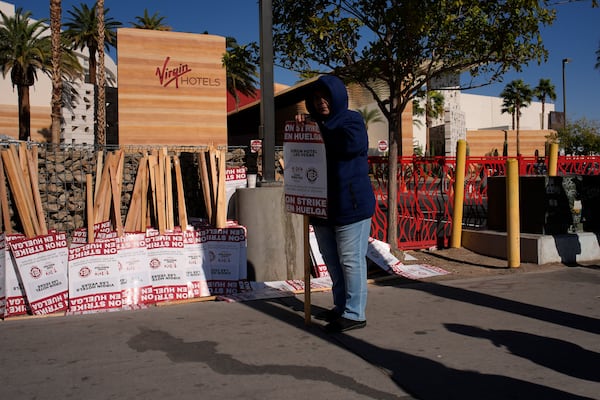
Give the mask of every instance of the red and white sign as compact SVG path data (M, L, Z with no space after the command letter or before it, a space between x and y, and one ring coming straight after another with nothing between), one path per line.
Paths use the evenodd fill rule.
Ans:
M200 239L202 243L203 253L203 262L209 271L208 285L211 295L219 295L237 293L239 279L246 279L245 266L245 255L241 251L241 246L246 246L246 233L244 229L240 227L214 228L209 227L200 227ZM241 272L242 259L244 264L243 272Z
M386 140L379 140L378 143L378 149L380 152L384 152L388 151L388 141Z
M29 305L33 314L42 315L66 310L68 305L67 301L68 295L68 278L67 274L68 252L68 245L65 233L54 233L33 238L23 238L11 241L10 245Z
M310 253L311 261L313 269L313 273L316 278L328 277L329 273L326 265L320 250L314 229L311 224L309 227L309 239Z
M290 121L285 123L284 142L284 157L286 165L284 172L284 186L286 210L293 213L321 217L326 217L327 203L327 176L325 147L318 126L316 122L301 122Z
M150 272L147 261L147 250L145 233L125 233L125 235L117 239L118 255L118 266L120 274L120 278L123 308L129 309L134 308L139 308L145 305L154 303L154 296Z
M184 251L187 257L187 269L186 273L188 280L188 291L191 298L210 296L210 291L207 283L210 278L210 270L207 265L203 262L203 251L200 232L196 229L190 228L183 232L184 238Z
M102 240L69 249L69 314L83 314L104 311L118 310L122 308L122 297L120 281L120 276L117 258L118 248L116 240Z
M167 233L148 236L147 246L148 258L148 263L152 280L154 297L156 302L161 302L177 300L184 300L189 298L186 273L187 267L187 257L184 251L184 245L183 234L180 232L167 232Z
M6 241L4 233L0 233L0 316L3 316L6 308L6 253L7 255L6 246Z
M252 153L258 153L262 148L262 140L258 139L254 139L256 140L251 140L250 144L250 148Z

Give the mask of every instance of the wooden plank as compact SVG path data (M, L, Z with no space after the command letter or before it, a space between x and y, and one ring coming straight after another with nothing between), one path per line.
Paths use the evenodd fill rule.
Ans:
M218 228L225 228L227 225L227 213L226 192L225 188L226 182L226 152L224 151L217 152L218 156L218 183L217 188L216 215L215 226Z
M216 225L217 211L218 189L218 181L217 158L217 149L213 145L209 145L209 178L211 190L211 204L213 211L213 215L209 222L213 225Z
M166 222L168 230L174 230L174 213L173 194L172 173L171 158L169 155L165 155L165 194Z
M110 201L110 197L108 196L110 188L110 181L109 166L114 158L114 154L109 152L103 165L102 173L100 175L100 179L96 175L96 184L94 202L94 223L98 223L106 221L105 211L106 207L105 204L107 200Z
M140 231L145 232L149 226L148 215L148 204L149 200L148 198L149 176L148 157L144 155L143 159L144 167L144 172L141 177L142 179L140 200L141 200L140 218L139 227Z
M203 194L208 221L212 221L212 214L213 210L212 203L211 187L206 158L209 152L206 151L200 151L198 155L200 162L201 182L202 184Z
M87 223L87 243L94 243L95 240L94 235L94 194L92 185L93 179L92 174L86 174L86 201Z
M140 213L140 209L142 206L141 192L142 193L143 176L146 172L145 166L147 163L147 159L144 155L139 162L130 204L128 211L124 228L126 232L140 231L141 218Z
M25 236L31 238L35 236L35 230L32 223L31 217L29 214L29 210L23 189L22 182L19 181L19 175L17 170L20 170L20 168L11 157L11 150L2 150L1 155L10 186L13 194L14 201L22 223Z
M31 150L25 154L27 161L33 199L37 218L40 229L39 234L44 235L48 234L47 226L44 214L39 188L38 165L38 149L35 145Z
M9 146L9 151L11 159L13 159L13 164L16 168L17 180L16 184L21 186L21 190L23 194L23 198L28 208L27 216L30 218L34 229L34 236L41 234L41 230L37 216L31 214L35 209L35 208L29 177L29 173L24 172L28 170L25 155L23 163L20 162L19 151L24 154L22 150L18 150L16 145L13 144ZM22 149L22 146L18 147Z
M120 208L121 199L121 195L119 187L119 179L117 175L117 172L119 168L117 165L110 165L109 170L111 181L112 200L113 208L113 212L115 223L115 229L119 237L123 237L123 228L122 217Z
M158 164L158 153L154 149L148 159L148 167L150 183L151 197L150 201L152 207L147 208L147 214L149 218L147 225L150 226L151 222L158 220L157 207L156 182L157 179L156 174L156 168Z
M8 201L8 193L6 185L6 179L4 169L4 164L0 158L0 210L2 214L2 218L4 230L5 234L13 234Z
M158 229L161 234L164 234L166 231L165 208L164 187L162 179L156 179L156 187L157 211ZM155 177L159 178L164 175L162 173L159 162L155 167Z
M103 165L104 152L102 151L98 151L100 152L97 152L96 175L94 196L94 202L96 202L97 201L98 191L100 187L100 182L102 177Z
M178 217L178 221L180 226L183 232L187 227L188 223L187 216L187 210L185 200L185 193L183 183L181 168L179 157L176 154L173 158L173 162L175 170L176 183L177 193Z

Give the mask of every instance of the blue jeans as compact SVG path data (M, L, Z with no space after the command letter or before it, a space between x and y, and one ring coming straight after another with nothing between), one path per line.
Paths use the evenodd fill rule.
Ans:
M336 311L341 312L343 317L351 320L362 321L366 320L365 312L367 300L367 269L366 256L371 224L371 217L352 224L338 226L318 225L313 225L319 248L333 283L332 288L334 307Z

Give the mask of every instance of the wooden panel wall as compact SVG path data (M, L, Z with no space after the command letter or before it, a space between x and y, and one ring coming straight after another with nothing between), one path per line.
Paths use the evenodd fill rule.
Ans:
M208 145L223 146L227 145L226 77L221 58L225 52L225 37L210 35L123 28L118 30L118 92L119 114L119 144Z
M38 142L46 142L51 140L51 138L47 138L38 132L39 131L45 128L50 134L51 126L51 111L50 107L32 106L30 110L30 120L31 140ZM18 107L16 105L0 105L0 134L6 135L18 139L19 133Z
M467 131L467 141L469 148L469 154L472 156L483 156L492 152L497 149L500 156L502 156L504 137L504 130L477 130L475 131ZM548 139L546 137L555 131L549 130L519 130L519 141L520 151L523 156L534 156L536 148L541 156L545 155L545 144ZM517 147L516 130L507 130L508 148L508 156L517 156Z

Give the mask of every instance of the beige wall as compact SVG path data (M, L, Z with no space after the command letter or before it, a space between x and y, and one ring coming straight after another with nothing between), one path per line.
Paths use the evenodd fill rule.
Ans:
M51 126L50 107L35 106L31 106L30 114L30 121L31 141L44 142L49 141L49 139L37 132L43 129L51 130ZM18 139L19 135L18 120L18 107L15 105L6 105L0 104L0 134L6 135Z
M505 134L503 130L468 130L466 139L468 144L470 156L483 156L497 149L500 156L502 155L503 146ZM549 130L519 130L519 144L521 155L526 156L534 156L536 148L540 155L544 155L545 144L547 140L546 137L555 131ZM517 156L517 139L516 130L507 130L508 146L508 156Z
M204 145L212 143L217 146L227 146L226 75L221 61L225 50L225 37L209 35L123 28L118 30L118 66L119 88L118 92L119 114L119 144L130 144Z

